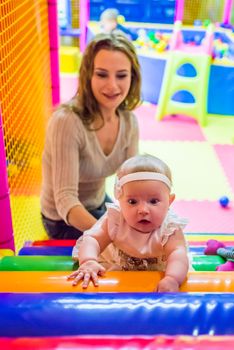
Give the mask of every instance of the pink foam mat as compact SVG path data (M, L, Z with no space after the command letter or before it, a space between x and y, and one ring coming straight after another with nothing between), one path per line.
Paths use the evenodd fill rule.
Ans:
M164 120L158 121L155 119L156 107L155 105L148 104L144 104L134 111L137 116L139 124L140 132L140 138L143 140L150 140L185 141L205 141L205 139L201 129L196 120L186 117L181 116L181 115L173 117L174 116L168 116L163 119Z
M221 207L218 201L217 202L207 201L182 201L178 200L173 203L173 210L179 215L188 218L189 222L184 231L186 232L197 233L201 232L218 233L222 232L227 233L232 233L233 235L234 229L234 203L230 202L229 206L225 208Z
M219 159L222 165L224 171L232 189L234 192L234 174L233 176L234 168L234 145L214 145L214 148Z

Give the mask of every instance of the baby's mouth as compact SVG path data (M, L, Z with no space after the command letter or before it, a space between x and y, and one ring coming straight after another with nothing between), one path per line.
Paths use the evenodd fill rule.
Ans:
M143 219L138 222L141 224L148 224L151 222L149 220Z

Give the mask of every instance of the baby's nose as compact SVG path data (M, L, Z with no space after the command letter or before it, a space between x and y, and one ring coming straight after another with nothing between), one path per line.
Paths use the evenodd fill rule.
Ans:
M149 211L148 207L146 203L143 203L139 205L138 212L143 215L145 215L149 213Z

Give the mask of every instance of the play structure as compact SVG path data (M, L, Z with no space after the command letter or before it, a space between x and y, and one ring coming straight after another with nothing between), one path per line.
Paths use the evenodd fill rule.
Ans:
M54 348L67 344L71 346L90 346L100 348L105 343L112 347L119 349L123 346L130 346L132 337L136 337L133 350L156 343L160 338L162 348L169 349L177 349L178 342L185 346L188 340L191 349L195 349L199 346L219 346L224 343L228 349L234 331L232 317L234 310L233 298L234 286L234 272L215 272L219 267L224 265L226 261L233 258L233 251L228 245L233 235L222 235L225 244L220 241L213 239L206 241L207 236L198 235L201 241L194 244L196 236L188 236L194 272L189 272L186 280L182 285L179 293L162 294L153 292L164 273L150 271L118 272L107 272L105 276L99 280L99 287L90 286L84 291L80 285L73 287L67 277L71 271L77 268L77 262L72 261L71 254L75 241L71 240L50 240L27 242L20 250L18 256L4 256L4 251L0 249L0 278L5 281L0 287L0 306L1 310L0 331L0 345L9 345L13 349L21 345L27 340L28 346L33 345L36 338L41 349Z
M233 318L234 306L233 302L234 282L232 255L234 237L232 233L208 234L187 234L194 271L189 273L187 279L181 287L181 292L176 294L159 294L152 292L163 274L152 272L111 272L101 279L99 289L90 286L87 293L78 286L74 288L66 277L78 266L71 258L71 252L74 241L49 241L41 225L39 200L41 177L41 159L45 133L45 127L53 107L59 102L59 31L54 30L57 25L57 0L39 1L23 0L19 2L4 0L0 7L1 12L2 44L0 48L0 96L1 110L0 133L0 280L0 348L5 349L45 349L77 347L83 348L102 349L104 345L117 349L129 347L133 349L152 349L158 345L163 349L182 349L186 346L192 349L233 349ZM222 99L222 114L230 115L233 107L233 97L230 101L229 82L232 69L229 62L223 63L210 64L210 72L208 96L208 113L219 112L216 103ZM148 74L148 82L143 78L143 95L157 102L169 50L157 49L157 54L152 53L152 46L147 54L142 43L140 58L144 78ZM163 31L172 34L174 19L187 22L186 1L157 1L158 11L154 12L153 23L158 18L165 18ZM89 15L98 14L98 3L88 9L88 2L71 1L74 10L79 5L86 13L82 18L84 30L77 31L81 52L86 29L92 32L92 24L87 28ZM217 21L229 25L232 1L225 1ZM119 1L120 11L127 20L134 20L133 2L127 6ZM153 1L146 1L138 10L145 22L152 6ZM213 35L221 34L233 40L230 28L216 28ZM204 254L208 239L218 240L218 244L212 246L211 255ZM225 97L215 90L213 78L221 80ZM196 28L200 35L197 41L202 41L209 26ZM202 79L208 76L208 72L203 73L199 64L196 68L201 75L200 85L207 82ZM65 26L62 34L73 35L72 29ZM182 28L183 40L189 36L189 30ZM228 267L228 271L219 271L224 265ZM74 51L70 51L69 59L74 56ZM203 125L204 117L197 119ZM78 70L77 64L71 69ZM225 155L230 150L225 147ZM158 35L155 41L163 38ZM197 90L191 90L196 96ZM112 1L114 7L118 2ZM136 7L141 3L135 1Z
M210 44L209 52L204 59L209 61L209 63L205 63L206 67L202 80L208 88L206 101L200 98L195 106L187 106L190 110L186 113L191 116L191 109L193 107L194 113L200 108L199 115L203 115L201 124L205 126L207 114L234 116L234 109L232 93L232 79L234 72L234 55L233 24L231 24L231 15L233 11L233 1L228 0L217 3L211 1L181 0L177 1L159 1L155 2L147 1L143 4L139 2L136 2L126 9L117 2L111 5L115 7L125 16L126 21L125 25L138 34L138 38L135 43L137 50L142 70L143 80L142 96L144 100L152 103L161 105L162 96L159 101L160 94L165 96L165 83L164 78L168 79L168 68L165 67L171 63L171 35L175 36L174 23L178 21L182 22L180 40L180 50L173 48L173 52L179 52L186 54L188 47L192 57L196 55L198 50L202 54L204 46L203 40L207 34L207 29L210 23L215 24L213 35L209 39ZM98 16L98 4L93 10L91 4L90 17L91 22L88 23L88 38L90 38L99 31ZM186 95L185 101L191 103ZM103 0L102 5L108 7ZM222 84L222 91L220 91L220 84ZM161 17L155 20L154 16ZM142 9L137 12L137 7ZM99 13L102 11L99 6Z
M201 125L205 126L207 123L207 101L208 85L212 53L212 46L214 34L213 31L213 27L210 23L208 27L202 44L192 47L188 44L184 44L182 34L182 23L176 20L173 32L170 42L170 47L169 56L167 60L164 76L159 98L156 118L160 120L166 115L171 114L184 114L192 117L197 120ZM187 94L190 99L178 100L178 94L181 93ZM190 75L188 72L188 66L190 69Z
M5 349L7 348L14 349L23 349L28 350L37 347L44 350L55 349L60 347L64 349L88 349L103 350L104 348L113 349L124 350L126 349L126 345L133 350L151 350L155 349L166 350L178 349L209 350L218 350L224 348L228 350L231 350L233 345L233 336L219 336L215 337L209 336L200 336L196 337L188 336L166 336L107 336L103 337L97 336L75 337L71 336L63 337L31 337L9 339L5 338L0 339L0 346Z

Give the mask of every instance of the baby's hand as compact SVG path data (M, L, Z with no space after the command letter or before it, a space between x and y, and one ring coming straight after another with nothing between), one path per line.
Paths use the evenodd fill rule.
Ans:
M74 272L68 276L68 279L73 279L73 281L72 285L75 286L77 285L79 281L83 280L82 287L83 288L87 288L89 284L90 281L92 280L93 283L96 288L98 285L98 275L103 276L105 272L105 268L95 260L89 260L80 265L80 266L77 271Z
M165 276L159 283L158 285L157 292L178 292L179 290L179 284L175 278L169 276Z

